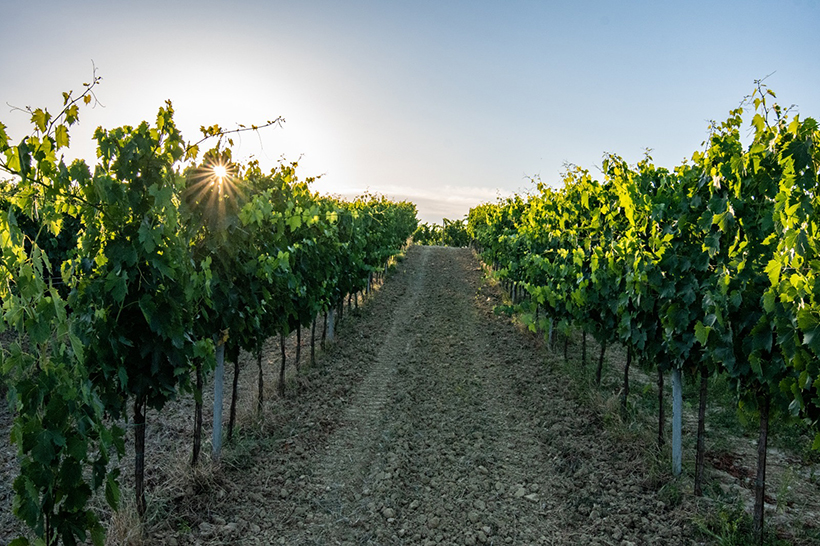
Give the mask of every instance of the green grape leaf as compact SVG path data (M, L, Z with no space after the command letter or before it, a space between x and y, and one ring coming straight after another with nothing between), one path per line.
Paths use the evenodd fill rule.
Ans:
M702 346L706 346L708 340L709 334L713 328L703 325L699 320L695 325L695 336L697 340Z
M774 259L770 260L765 269L765 272L768 276L771 284L775 287L778 283L782 267L781 261L777 258L772 258Z
M120 488L115 476L113 474L109 473L106 478L105 491L105 495L106 501L111 508L116 511L119 506L120 496Z
M808 309L804 309L799 310L797 317L798 326L803 333L803 343L809 347L816 355L820 355L820 322L814 314Z
M55 132L55 142L58 149L64 147L68 147L70 142L68 129L65 125L61 124L56 127Z
M45 132L47 128L48 123L51 117L47 110L37 108L32 114L31 121L40 132Z

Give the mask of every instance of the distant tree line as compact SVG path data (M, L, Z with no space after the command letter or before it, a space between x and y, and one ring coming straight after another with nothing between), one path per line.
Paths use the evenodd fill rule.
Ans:
M470 244L471 238L467 230L465 220L450 220L444 217L442 225L436 224L420 223L413 235L413 242L420 245L439 246L465 247Z

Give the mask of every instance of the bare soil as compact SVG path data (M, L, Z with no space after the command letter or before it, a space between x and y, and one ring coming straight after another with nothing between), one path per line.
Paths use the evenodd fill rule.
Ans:
M149 413L147 461L149 516L140 542L127 506L109 520L109 543L184 545L433 545L518 544L560 545L705 544L692 522L700 507L686 495L669 496L666 478L659 476L645 443L624 441L625 432L607 424L607 416L578 401L570 379L541 341L492 309L503 301L498 287L486 282L477 258L467 249L412 246L389 281L340 322L335 341L318 354L317 364L291 373L285 398L276 397L274 379L278 369L278 347L272 342L265 354L266 403L262 420L255 415L256 383L255 360L243 355L238 435L225 450L220 465L206 464L194 473L188 469L194 406L189 398L170 404L161 414ZM6 544L20 527L10 514L14 456L5 432L0 444L0 544ZM708 464L736 481L737 461L726 454L711 454ZM303 336L302 360L309 360L309 332ZM130 458L122 461L126 490L130 474ZM206 396L205 431L213 420ZM0 427L8 431L8 415L0 412ZM287 350L292 361L294 339Z

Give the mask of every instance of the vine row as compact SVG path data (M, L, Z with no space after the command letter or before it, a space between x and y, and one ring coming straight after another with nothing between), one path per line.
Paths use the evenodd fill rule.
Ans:
M104 543L105 531L89 500L100 490L113 510L120 503L119 472L113 460L124 455L125 431L119 423L129 419L134 436L136 505L141 516L145 513L144 475L146 409L158 409L184 393L193 393L197 401L197 426L191 463L200 460L203 376L214 371L215 398L222 395L221 375L225 357L236 365L240 349L260 354L264 340L313 325L319 313L329 313L332 333L333 310L342 306L346 296L368 289L372 278L400 250L417 226L415 205L370 195L347 201L319 195L296 176L297 163L282 164L265 173L256 162L236 164L231 155L232 134L278 123L226 131L217 126L202 127L203 139L194 145L185 141L175 123L171 102L160 108L155 123L96 130L97 158L93 166L80 159L67 164L63 158L82 105L92 102L97 76L77 95L64 92L62 108L54 115L42 108L28 109L33 131L15 145L0 123L0 169L8 178L0 184L0 317L2 378L15 419L10 436L19 453L20 472L14 483L14 513L30 527L38 544ZM218 458L222 438L220 418L214 419L214 458ZM235 412L236 384L226 436L231 437ZM259 408L262 403L262 369L259 357ZM29 545L28 538L18 537L12 546ZM203 152L199 148L208 141L214 146Z
M555 330L566 334L574 327L583 331L583 358L586 362L586 334L593 336L602 346L595 377L600 383L606 345L620 342L628 350L622 405L626 408L629 366L633 358L657 370L662 395L664 372L672 372L673 392L673 472L680 474L680 378L682 372L700 377L699 418L694 492L701 495L704 457L704 427L707 378L722 374L737 388L739 399L759 409L758 471L755 486L754 532L762 540L766 455L770 409L775 405L816 429L820 415L820 271L818 239L820 196L820 131L814 118L800 119L774 103L775 95L758 81L754 93L721 124L713 123L704 149L672 170L654 166L649 156L633 167L613 153L604 156L601 182L584 169L571 167L558 190L540 182L534 195L518 196L470 209L467 228L482 255L513 294L514 301L532 330L544 329L551 341ZM751 142L744 146L742 134L744 110L752 110ZM659 442L663 442L663 413L659 417ZM820 433L813 446L820 448Z

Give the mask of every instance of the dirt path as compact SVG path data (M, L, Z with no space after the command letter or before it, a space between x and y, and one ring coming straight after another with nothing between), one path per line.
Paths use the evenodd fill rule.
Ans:
M227 462L224 476L206 485L193 499L182 499L165 523L155 527L153 539L168 544L459 544L689 544L677 515L644 485L647 477L628 448L613 446L595 419L567 397L567 385L544 365L541 351L505 319L492 314L498 292L483 285L480 268L470 250L412 247L396 276L365 306L356 320L341 324L338 342L322 357L320 366L306 374L297 392L283 402L272 426L278 435L267 439L250 434Z
M339 324L337 341L291 383L285 400L272 395L275 357L271 357L265 423L253 422L255 363L246 358L243 375L238 440L226 449L220 472L202 471L193 476L186 469L191 414L190 400L153 417L148 481L150 514L145 544L190 545L393 545L555 544L568 545L693 544L687 514L660 501L640 456L632 447L611 441L598 419L571 399L566 378L550 370L535 339L518 331L506 317L494 315L500 292L485 284L477 259L466 249L412 247L395 275L360 309ZM126 544L127 517L109 537L110 544Z

